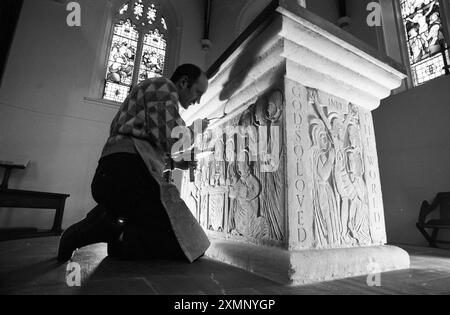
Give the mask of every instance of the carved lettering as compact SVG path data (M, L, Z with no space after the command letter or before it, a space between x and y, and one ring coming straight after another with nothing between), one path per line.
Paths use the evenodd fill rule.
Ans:
M330 98L328 102L329 109L330 108L340 112L344 110L344 105L338 101Z
M296 189L300 192L304 192L304 191L306 187L305 181L302 179L298 179L295 184Z
M301 143L302 139L301 134L301 130L297 130L299 129L295 130L295 134L297 137L297 139L296 139L298 143Z
M302 96L300 94L301 92L299 87L298 86L294 86L292 89L292 92L294 96L298 97Z
M368 159L369 163L370 166L374 166L375 164L375 157L371 155L368 155Z
M300 111L302 106L299 100L294 100L292 103L292 105L294 109L295 110Z
M366 131L366 134L369 136L371 133L371 129L367 124L365 127ZM369 139L368 137L367 139Z
M292 122L293 124L290 128L294 129L294 143L288 144L288 149L293 153L291 156L294 160L296 157L296 172L291 174L295 177L294 181L295 193L296 191L295 197L297 200L297 220L298 230L297 241L301 243L305 242L307 238L307 231L304 226L304 214L303 209L305 200L305 196L303 193L306 188L306 183L304 177L304 166L302 158L305 156L305 150L303 143L304 137L300 128L304 123L304 117L301 112L302 106L300 99L301 88L295 85L292 90L295 97L296 97L292 102L294 112L291 114L295 117Z
M380 223L381 221L381 217L380 213L376 212L375 214L374 212L374 220L376 223Z
M297 199L301 210L303 208L303 204L305 197L304 195L297 195Z
M303 157L304 151L303 147L300 145L296 145L294 148L294 152L297 157L299 158Z
M297 125L301 125L303 120L302 116L300 114L296 113L294 113L294 124Z
M307 232L305 228L299 228L298 231L298 240L300 243L304 243L307 239Z
M303 168L301 160L298 160L297 163L297 176L301 176L305 175L303 173Z
M376 184L372 184L372 193L375 194L376 194L377 190L377 188Z

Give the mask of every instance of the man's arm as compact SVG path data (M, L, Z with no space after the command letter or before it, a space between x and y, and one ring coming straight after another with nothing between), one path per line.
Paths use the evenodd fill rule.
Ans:
M161 82L151 82L147 85L140 86L144 95L145 108L146 130L147 134L157 139L157 144L166 154L170 154L172 146L179 140L171 137L172 131L177 127L184 127L185 123L180 116L178 110L178 95L175 87L168 79L165 83Z
M181 161L177 162L174 162L174 168L177 169L184 170L188 170L189 168L194 166L194 163L196 166L197 162L195 161Z

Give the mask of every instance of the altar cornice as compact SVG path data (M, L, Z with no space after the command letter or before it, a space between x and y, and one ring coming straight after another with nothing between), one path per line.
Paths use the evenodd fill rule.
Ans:
M342 98L369 110L377 109L381 100L389 96L393 90L399 87L406 76L403 66L394 61L338 27L298 5L296 1L278 0L272 2L262 13L225 52L209 70L210 87L201 102L183 113L183 117L189 125L195 119L207 117L211 118L242 110L275 82L284 77Z

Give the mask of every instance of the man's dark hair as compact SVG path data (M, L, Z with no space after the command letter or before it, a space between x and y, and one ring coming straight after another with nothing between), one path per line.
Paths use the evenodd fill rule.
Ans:
M171 78L171 82L175 83L180 80L183 76L187 76L188 78L189 86L191 86L196 82L203 72L198 66L191 64L183 64L178 67L173 74Z

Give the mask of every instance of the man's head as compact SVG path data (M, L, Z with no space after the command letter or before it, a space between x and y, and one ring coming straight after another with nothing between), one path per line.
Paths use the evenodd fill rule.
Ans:
M208 87L208 80L205 73L198 67L194 65L190 64L183 64L177 68L171 78L171 80L176 86L178 91L179 99L180 103L185 110L191 105L199 103L202 96L206 91Z

